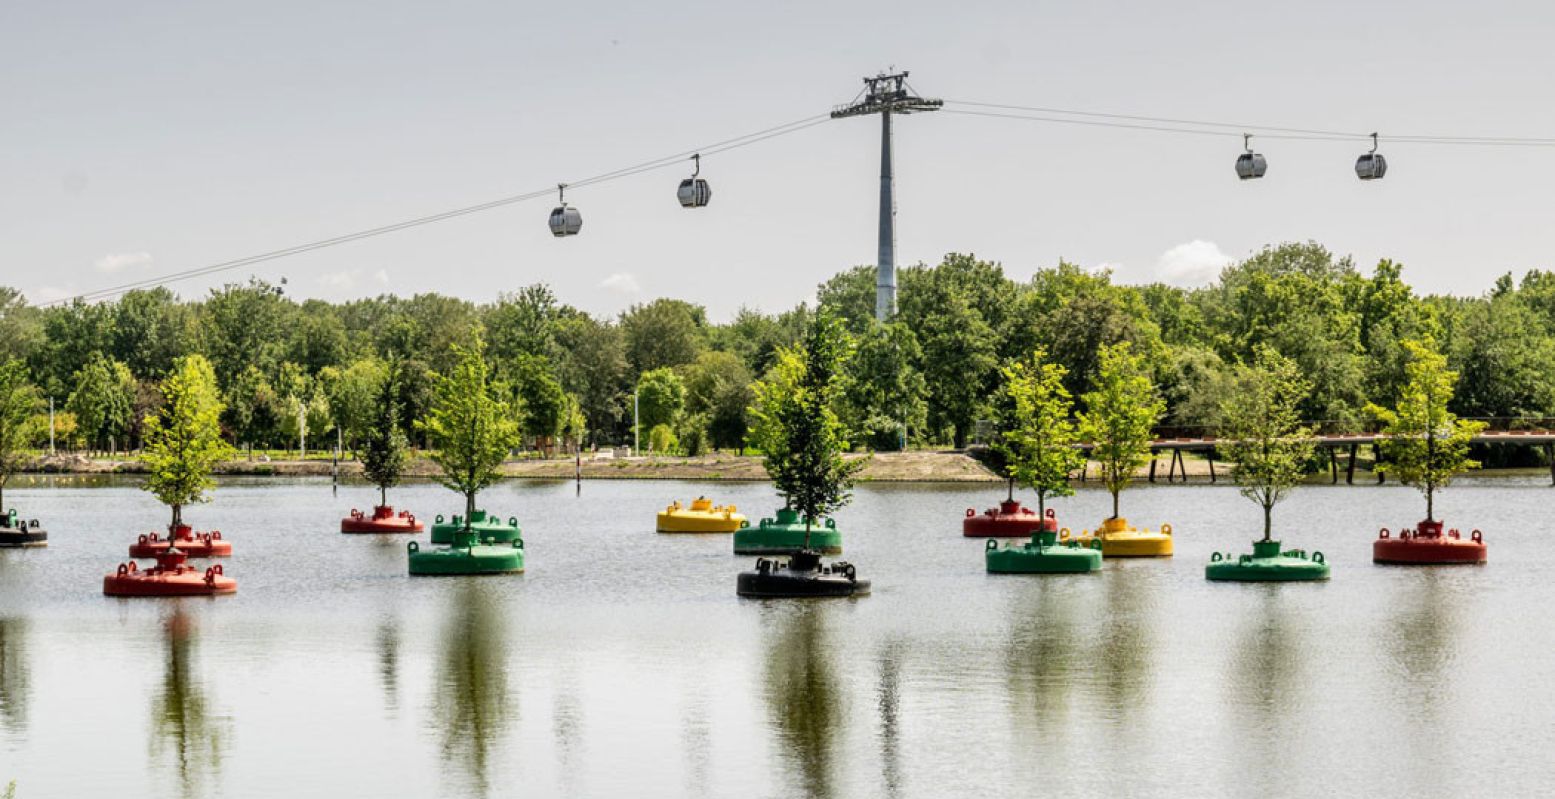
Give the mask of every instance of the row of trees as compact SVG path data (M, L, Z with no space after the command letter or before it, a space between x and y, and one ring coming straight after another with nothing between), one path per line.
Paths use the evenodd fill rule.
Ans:
M1047 497L1072 495L1071 475L1086 462L1081 446L1086 444L1112 497L1114 519L1119 517L1119 495L1150 456L1151 431L1166 408L1149 376L1145 360L1126 342L1101 348L1098 367L1079 412L1064 382L1069 373L1063 365L1051 362L1042 349L1006 368L1001 417L1002 434L992 453L1013 488L1017 483L1037 492L1039 514L1045 512ZM1273 509L1311 469L1316 432L1301 420L1300 408L1310 397L1314 386L1294 360L1262 345L1251 361L1237 365L1218 407L1220 449L1233 464L1233 476L1244 496L1261 506L1264 516L1264 540L1270 540ZM1403 385L1395 407L1368 406L1366 410L1386 435L1381 447L1386 459L1378 469L1420 489L1426 498L1426 521L1434 520L1434 495L1458 473L1480 465L1469 457L1470 441L1486 427L1483 422L1460 419L1449 410L1460 376L1452 370L1432 339L1401 342L1407 355Z
M1064 372L1063 385L1076 398L1090 389L1107 347L1127 342L1160 392L1163 425L1217 427L1223 420L1220 398L1265 346L1291 360L1311 385L1296 409L1300 418L1340 429L1370 425L1369 405L1392 407L1402 395L1409 355L1403 341L1433 339L1463 380L1450 409L1463 416L1555 416L1555 273L1531 271L1519 282L1503 276L1481 297L1418 296L1403 280L1401 265L1383 260L1367 275L1315 243L1272 246L1226 269L1215 284L1191 290L1163 285L1127 286L1065 262L1016 280L999 264L960 254L900 272L900 313L886 324L875 323L873 267L845 271L820 285L816 302L773 315L743 308L727 323L713 324L700 306L674 299L653 300L606 320L561 303L545 285L532 285L482 305L436 294L365 299L338 304L292 300L279 288L258 280L226 286L199 300L182 301L165 288L131 292L114 302L33 308L14 290L0 288L0 359L16 358L59 409L55 432L62 441L101 450L140 445L143 419L159 398L155 387L179 357L199 353L210 362L225 404L221 425L232 444L270 448L341 437L350 448L359 447L373 424L370 399L390 361L396 364L400 428L412 444L425 445L427 436L410 422L427 415L437 376L454 367L453 347L477 323L486 330L488 360L527 442L541 447L568 440L597 445L632 441L634 396L642 442L662 451L741 447L748 443L753 389L820 312L840 321L851 354L838 377L836 411L855 445L876 449L966 443L980 420L993 418L1011 365L1040 347Z

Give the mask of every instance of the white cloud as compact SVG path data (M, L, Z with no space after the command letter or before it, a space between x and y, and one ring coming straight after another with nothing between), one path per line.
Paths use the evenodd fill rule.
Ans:
M362 270L358 269L353 269L322 274L318 276L317 281L320 285L331 288L350 288L355 285Z
M117 272L127 268L138 267L149 265L154 259L148 252L134 252L130 253L115 253L106 255L96 260L94 264L99 271L107 273Z
M1222 269L1236 260L1225 253L1213 242L1196 239L1176 246L1163 253L1156 264L1156 277L1164 282L1176 285L1196 285L1211 282L1218 277Z
M599 284L601 288L623 294L635 294L640 292L641 288L635 277L629 273L614 273L606 278Z

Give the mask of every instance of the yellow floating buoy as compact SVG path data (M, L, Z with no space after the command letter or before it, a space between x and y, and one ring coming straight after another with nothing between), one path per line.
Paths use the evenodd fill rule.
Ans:
M1130 526L1126 519L1119 517L1104 520L1097 532L1083 531L1078 540L1082 546L1089 545L1093 538L1100 537L1102 544L1103 557L1168 557L1173 555L1172 527L1164 523L1159 531L1141 530Z
M741 528L746 519L734 505L716 506L707 497L699 497L687 507L676 501L657 514L657 531L667 533L731 533Z

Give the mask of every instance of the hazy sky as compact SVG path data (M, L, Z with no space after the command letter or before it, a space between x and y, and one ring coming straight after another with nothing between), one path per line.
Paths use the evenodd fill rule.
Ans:
M1240 140L939 114L911 117L898 124L898 263L936 260L947 251L974 251L1021 279L1062 257L1089 267L1112 266L1121 281L1203 282L1223 262L1275 241L1315 239L1369 267L1382 256L1404 262L1405 276L1423 291L1479 294L1502 272L1551 267L1555 147L1489 148L1387 143L1390 133L1555 137L1555 7L1545 3L1170 2L844 3L185 2L13 2L0 3L0 277L38 302L538 189L824 112L858 93L861 76L895 64L924 95L961 100L1363 132L1380 130L1391 168L1385 180L1362 184L1351 172L1359 143L1254 140L1271 164L1265 180L1239 183L1232 168ZM174 286L187 297L252 273L273 281L286 276L292 295L332 298L439 291L480 301L536 281L550 282L564 301L601 314L661 295L692 299L723 320L743 303L774 312L811 297L819 280L874 258L879 124L872 118L841 120L703 160L715 197L707 209L681 210L673 191L689 164L568 193L585 218L582 236L554 240L545 227L549 198Z

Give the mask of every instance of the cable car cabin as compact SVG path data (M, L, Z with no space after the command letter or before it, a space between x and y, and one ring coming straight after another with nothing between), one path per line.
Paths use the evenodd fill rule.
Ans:
M1267 162L1264 156L1258 153L1247 152L1240 155L1237 160L1235 167L1239 179L1244 180L1261 178L1265 175L1267 168Z
M1364 181L1384 178L1387 168L1386 160L1381 153L1368 153L1360 156L1355 165L1355 171L1358 178Z
M707 206L711 197L711 190L707 180L697 177L681 180L677 192L677 198L681 206L687 208L695 208Z
M580 212L575 208L565 205L557 206L551 213L548 222L550 230L554 236L560 237L577 235L581 229L582 222Z

